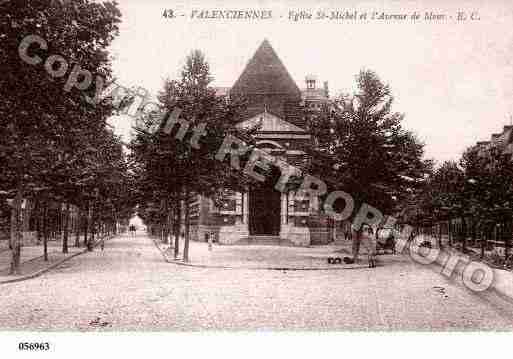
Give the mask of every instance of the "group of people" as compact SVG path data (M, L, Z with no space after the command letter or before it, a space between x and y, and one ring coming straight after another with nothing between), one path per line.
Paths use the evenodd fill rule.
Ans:
M361 233L358 240L354 240L352 244L353 248L352 252L355 260L357 259L360 247L362 245L364 246L367 252L369 265L371 268L375 267L375 259L377 252L377 239L373 227L366 224L364 224L361 229Z
M391 229L379 228L371 226L367 224L363 224L359 230L355 231L350 225L344 228L344 236L346 240L352 240L352 258L346 257L345 260L346 263L353 263L357 261L361 246L363 246L367 252L369 267L375 267L376 258L378 247L384 250L388 249L392 251L392 254L395 254L395 235Z

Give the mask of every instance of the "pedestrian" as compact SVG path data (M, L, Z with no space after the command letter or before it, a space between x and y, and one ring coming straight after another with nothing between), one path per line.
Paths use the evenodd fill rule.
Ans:
M361 240L363 229L362 228L355 230L354 238L351 238L352 242L352 250L353 258L352 260L354 264L358 261L358 257L360 249Z
M211 233L209 234L207 234L208 244L208 250L211 251L212 251L212 249L213 235L215 234Z
M342 223L344 234L344 239L347 240L351 240L352 238L352 230L350 222L346 221Z
M103 252L105 244L105 240L103 238L100 243L101 252L102 250Z
M136 231L135 225L130 225L129 228L130 235L131 237L135 237Z
M363 230L362 235L362 243L366 249L367 251L368 260L368 264L370 268L375 268L376 250L377 243L376 239L375 232L372 226L368 225L367 225L365 229Z
M347 263L357 263L360 249L362 244L367 251L369 267L375 267L376 247L376 240L373 228L367 224L363 224L356 232L354 237L352 241L352 250L353 258L351 259L343 260Z

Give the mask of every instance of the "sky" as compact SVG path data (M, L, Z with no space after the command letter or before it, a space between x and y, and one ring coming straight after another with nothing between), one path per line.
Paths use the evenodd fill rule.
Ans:
M212 0L201 1L118 0L123 15L119 36L111 46L114 72L118 83L125 86L141 86L156 95L166 78L177 78L186 56L192 49L200 49L205 53L215 80L213 86L232 86L262 41L267 38L300 88L305 87L305 75L314 74L320 83L328 81L331 96L354 91L356 74L363 68L373 70L390 86L395 99L393 110L405 114L404 127L414 132L425 144L426 157L438 161L457 160L465 149L479 141L488 140L493 132L501 132L504 125L510 125L513 114L513 6L512 0L455 0L447 4L443 1L385 1L316 1L254 0L250 1ZM421 21L394 21L370 20L347 21L317 20L292 21L288 19L289 10L315 13L320 10L329 14L331 10L411 15L416 10L421 16ZM269 20L190 19L191 10L206 10L255 9L272 10L273 18ZM119 133L128 134L131 123L129 118L119 118L112 122ZM446 15L446 21L423 21L425 11ZM474 11L478 20L455 21L459 10L469 16ZM166 8L187 16L171 19L161 16Z

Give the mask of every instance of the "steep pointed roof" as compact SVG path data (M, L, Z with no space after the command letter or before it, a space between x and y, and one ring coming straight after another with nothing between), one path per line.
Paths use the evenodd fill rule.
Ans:
M265 39L259 47L230 91L234 94L257 95L268 95L275 94L288 95L294 98L300 98L301 93L298 87L277 55L267 39Z

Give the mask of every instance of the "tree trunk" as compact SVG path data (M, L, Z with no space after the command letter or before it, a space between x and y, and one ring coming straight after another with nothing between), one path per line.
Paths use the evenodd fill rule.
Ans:
M88 210L85 211L83 218L83 222L84 238L83 243L85 248L87 248L88 242L89 229L88 216Z
M21 184L18 187L16 195L12 205L11 212L11 226L10 241L9 245L11 250L11 260L9 274L19 274L20 272L21 247L22 241L22 220L21 215L22 207L23 192Z
M177 259L179 254L179 237L180 233L181 215L181 208L180 197L178 197L176 207L174 233L175 240L174 251L174 258Z
M63 237L62 250L64 254L68 254L68 240L69 230L70 210L70 205L71 204L67 203L66 206L63 229Z
M442 227L441 223L439 223L438 234L438 239L439 249L442 249L443 248L442 239Z
M168 240L170 231L170 229L168 225L169 209L169 205L167 197L165 200L164 210L165 216L163 219L163 235L162 242L166 244L168 244Z
M452 247L452 223L451 219L449 219L448 224L448 243L449 247Z
M172 230L174 223L173 219L174 213L174 208L171 206L170 205L169 212L167 218L167 225L169 234L167 244L172 245L173 245L172 240Z
M118 229L118 220L117 215L118 214L114 213L114 218L112 224L112 235L117 235Z
M481 226L482 230L481 231L481 259L483 259L485 255L486 240L487 232L486 228L485 226Z
M166 239L167 235L167 221L162 217L162 213L166 214L167 217L167 205L168 207L167 199L162 199L161 202L160 210L163 211L160 213L159 220L160 224L159 239L161 243L164 243Z
M511 229L511 223L509 222L505 222L504 225L503 236L504 240L505 252L505 261L507 261L509 257L510 251L510 242L512 234Z
M42 217L41 204L39 203L38 205L36 226L37 236L37 245L39 245L41 244L42 232Z
M183 258L184 262L188 262L189 260L189 247L190 233L189 229L190 225L190 214L189 197L189 193L188 189L186 189L185 196L185 228L184 250Z
M463 253L466 253L467 249L467 226L465 218L462 215L462 223L461 227L462 237L462 249Z
M59 207L57 211L57 231L56 236L57 240L62 239L63 237L63 220L62 207L62 203L59 203Z
M472 217L470 224L470 234L472 246L475 246L475 221Z
M360 229L356 231L356 232L352 237L352 247L353 261L356 262L358 258L359 254L360 246L361 242L362 230Z
M93 251L93 249L95 238L95 222L94 218L91 219L90 234L90 238L88 242L88 246L87 247L88 251Z
M48 213L48 203L45 201L43 208L43 243L44 261L48 261L48 244L49 228Z
M80 218L81 211L77 208L77 211L75 221L75 242L74 244L76 248L80 247L80 243L79 239L80 235L81 219L81 216Z
M88 248L89 242L90 216L90 206L89 202L87 202L85 210L84 219L84 247L87 248Z

